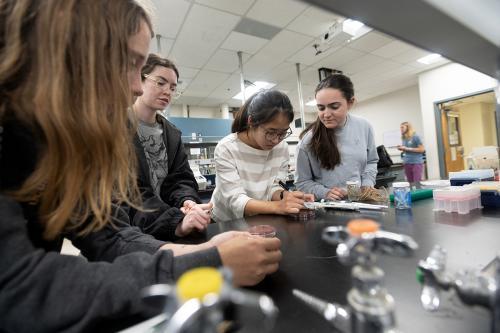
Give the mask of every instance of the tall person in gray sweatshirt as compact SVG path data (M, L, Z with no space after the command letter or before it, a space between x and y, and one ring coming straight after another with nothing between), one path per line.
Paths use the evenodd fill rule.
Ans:
M318 110L318 118L302 132L300 142L297 148L296 187L302 191L314 194L317 199L327 199L336 200L343 199L346 195L345 185L347 181L359 181L362 186L373 187L375 183L378 157L375 145L372 126L364 119L348 113L355 101L353 84L347 76L340 74L334 74L322 80L314 91Z

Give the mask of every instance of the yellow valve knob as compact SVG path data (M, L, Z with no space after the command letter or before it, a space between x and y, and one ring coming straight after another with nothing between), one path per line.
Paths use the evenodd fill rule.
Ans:
M366 219L356 219L349 222L348 221L347 228L348 232L353 236L358 237L362 235L360 234L375 232L379 230L379 224L372 220Z
M204 296L210 293L220 294L224 281L221 273L217 269L210 267L203 267L201 268L196 268L188 271L180 277L177 283L177 292L179 299L183 302L195 298L202 300Z

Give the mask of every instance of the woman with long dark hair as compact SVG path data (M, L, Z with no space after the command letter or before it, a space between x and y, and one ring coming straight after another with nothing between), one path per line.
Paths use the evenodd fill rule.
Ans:
M315 95L318 111L318 118L301 133L301 141L297 147L296 185L300 190L314 194L319 199L339 200L345 197L347 193L345 187L347 181L358 181L361 186L373 187L375 183L378 157L374 141L372 126L364 119L349 113L355 101L353 84L347 76L340 74L334 74L320 81L315 91Z
M263 90L250 97L237 113L232 126L232 133L221 140L216 147L214 157L216 165L216 186L212 199L214 206L211 216L217 221L226 221L256 214L283 214L298 213L303 206L304 200L313 200L312 196L298 191L292 192L284 191L278 183L286 180L289 158L288 144L283 140L291 134L290 124L294 118L293 108L287 95L277 90Z

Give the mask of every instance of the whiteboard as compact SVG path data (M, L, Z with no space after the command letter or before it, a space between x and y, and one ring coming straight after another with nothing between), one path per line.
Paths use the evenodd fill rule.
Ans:
M383 133L383 143L385 147L395 147L402 144L401 137L401 133L399 129L398 130L388 131Z

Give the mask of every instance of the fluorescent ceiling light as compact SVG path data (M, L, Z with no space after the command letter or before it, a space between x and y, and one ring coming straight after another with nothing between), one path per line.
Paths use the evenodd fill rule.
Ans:
M342 30L346 33L352 36L351 41L356 39L364 35L372 30L370 27L365 26L362 22L350 19L347 19L342 22Z
M428 65L438 61L441 59L441 55L436 53L434 53L423 57L417 60L417 62Z
M313 99L311 100L305 104L308 106L316 106L317 104L315 99Z
M246 87L245 88L245 98L247 99L254 94L259 91L265 89L269 89L275 86L276 84L263 81L257 81L250 85ZM240 91L238 94L232 97L234 99L243 100L243 93Z
M347 19L343 21L342 27L344 32L348 33L353 36L356 36L357 33L360 28L364 26L364 23L363 23L359 21L348 19Z

